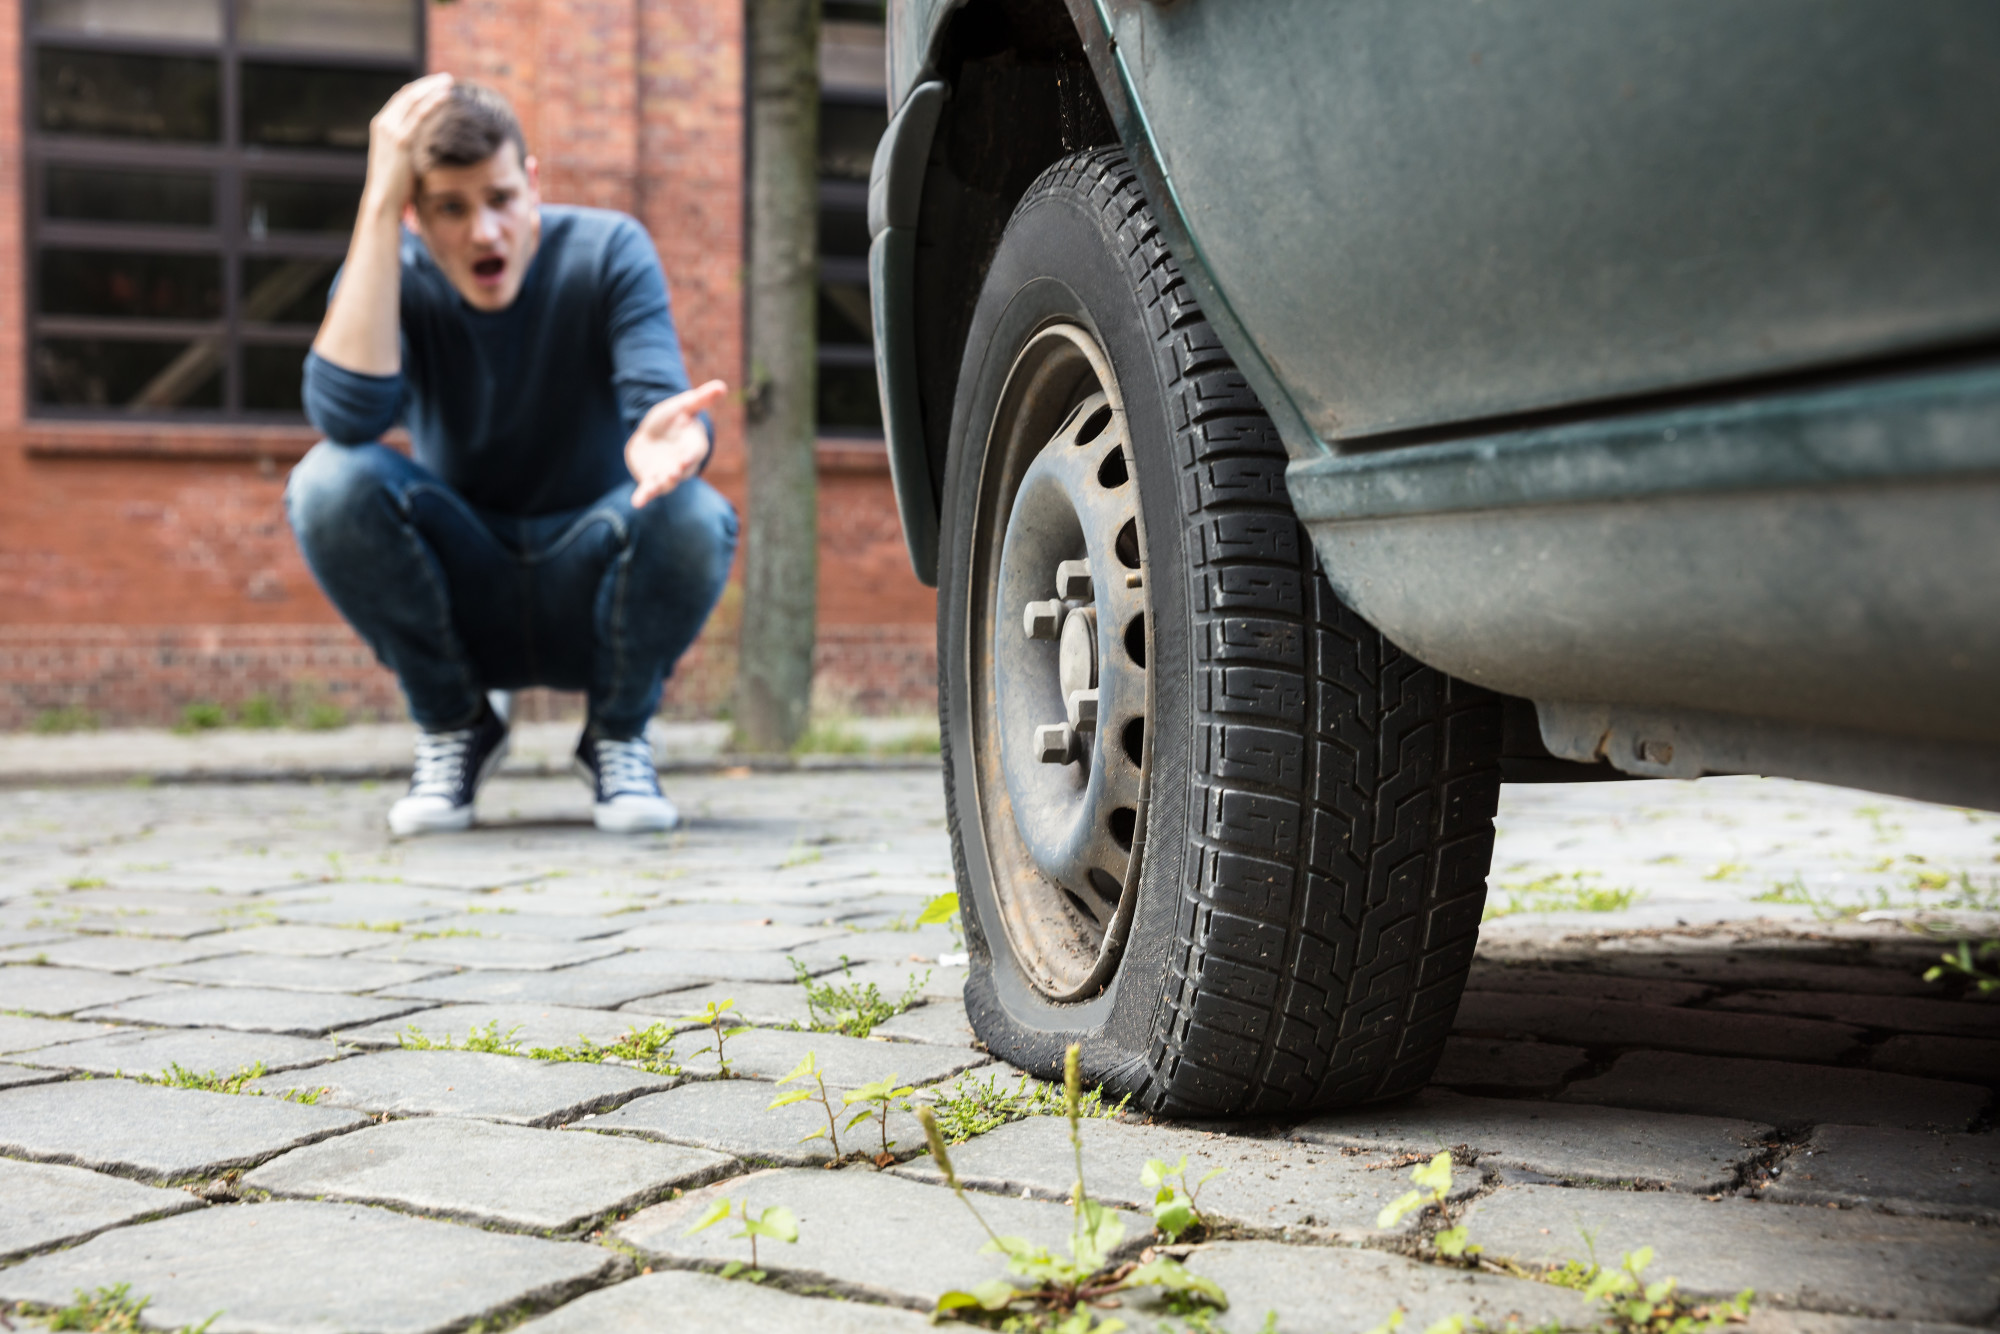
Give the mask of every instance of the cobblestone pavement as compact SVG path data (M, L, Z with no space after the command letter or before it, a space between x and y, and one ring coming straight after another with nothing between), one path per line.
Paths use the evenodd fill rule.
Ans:
M0 1302L61 1307L79 1290L126 1284L155 1326L267 1331L630 1330L916 1330L938 1292L998 1277L1001 1265L897 1115L894 1159L827 1170L810 1105L768 1110L776 1080L811 1049L836 1091L893 1074L947 1100L963 1080L1013 1082L966 1029L948 928L906 926L951 880L936 769L679 776L686 831L648 840L598 835L575 783L510 777L492 785L472 833L393 844L381 830L392 787L359 784L67 788L0 792ZM1587 1328L1599 1318L1581 1293L1512 1275L1653 1246L1654 1269L1700 1297L1758 1290L1753 1332L1899 1334L2000 1325L1999 1005L1920 978L1939 947L1911 929L1917 918L1993 933L2000 818L1785 782L1509 787L1502 801L1491 923L1436 1084L1409 1102L1276 1125L1172 1126L1129 1119L1085 1123L1092 1193L1129 1214L1132 1251L1149 1235L1141 1167L1151 1157L1225 1168L1200 1197L1215 1237L1187 1258L1233 1299L1217 1329L1346 1334L1378 1325L1400 1306L1412 1331L1451 1315ZM1069 1228L1070 1149L1060 1121L1003 1124L957 1148L958 1165L997 1230L1056 1244ZM844 956L857 977L922 1001L865 1040L783 1028L811 1016L793 970L837 975ZM1451 1212L1485 1251L1474 1268L1439 1263L1425 1241L1436 1213L1377 1229L1376 1214L1439 1147L1455 1153ZM750 1254L729 1226L686 1232L717 1197L792 1210L799 1240L762 1244L763 1286L698 1272ZM548 1060L489 1049L589 1048L659 1024L675 1029L680 1075L630 1061ZM756 1028L729 1040L730 1081L682 1016L723 999ZM177 1073L258 1070L228 1091L173 1086ZM1137 1304L1120 1314L1147 1330L1165 1315Z

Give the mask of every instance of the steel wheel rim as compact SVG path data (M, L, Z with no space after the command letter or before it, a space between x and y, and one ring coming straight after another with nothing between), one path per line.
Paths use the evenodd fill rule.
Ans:
M1141 866L1148 780L1151 610L1142 567L1144 540L1135 467L1119 387L1095 338L1076 324L1060 323L1040 330L1017 355L996 408L981 491L974 585L981 600L973 618L974 743L980 802L1002 927L1029 981L1052 1001L1080 1001L1102 992L1118 967L1132 916Z

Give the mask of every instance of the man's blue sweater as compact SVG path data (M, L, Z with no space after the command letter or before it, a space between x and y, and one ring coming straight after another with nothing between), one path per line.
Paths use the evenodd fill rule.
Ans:
M304 405L310 419L330 440L347 445L373 442L399 420L410 430L416 460L476 507L507 515L538 515L583 508L631 477L622 454L626 440L652 405L689 387L662 272L650 239L635 220L620 213L579 207L543 206L540 243L515 300L501 312L480 312L463 301L416 236L405 232L401 255L401 373L387 376L358 375L310 353L304 368Z

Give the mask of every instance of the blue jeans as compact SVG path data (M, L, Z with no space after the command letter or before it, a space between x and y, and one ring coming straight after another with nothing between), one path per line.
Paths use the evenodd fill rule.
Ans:
M665 678L705 624L725 585L737 537L737 517L728 502L704 481L693 479L635 511L629 482L581 510L522 518L478 510L415 462L379 444L345 446L322 441L294 468L285 494L287 514L308 566L332 603L398 677L416 723L432 732L466 727L480 715L485 690L540 686L588 692L590 727L597 736L626 740L639 735L658 706Z

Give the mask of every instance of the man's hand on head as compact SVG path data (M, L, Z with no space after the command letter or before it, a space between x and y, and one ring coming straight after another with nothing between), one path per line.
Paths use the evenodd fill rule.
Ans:
M629 439L625 449L627 466L637 485L631 504L638 509L657 497L669 493L699 470L709 450L709 436L698 415L722 401L729 389L722 380L713 380L653 405Z
M416 187L415 148L419 129L427 117L449 97L454 80L451 74L442 72L423 77L399 89L371 120L365 198L369 204L400 218L403 209L411 202Z

